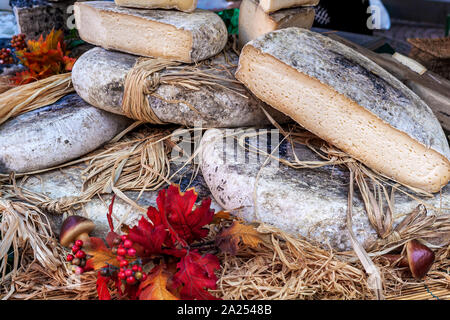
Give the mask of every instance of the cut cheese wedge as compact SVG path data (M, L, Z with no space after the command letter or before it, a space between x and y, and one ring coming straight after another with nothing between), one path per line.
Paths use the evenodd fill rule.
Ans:
M313 7L302 7L290 9L284 9L271 14L268 14L263 11L256 0L243 0L240 7L239 22L239 44L241 48L248 42L268 32L289 27L296 27L310 29L314 23L315 11Z
M74 8L76 24L81 38L90 43L109 49L113 49L142 56L157 57L189 63L203 60L215 55L223 49L227 41L228 35L226 27L221 18L215 13L203 10L197 10L191 13L187 13L173 10L144 10L124 8L107 1L90 1L88 2L76 2Z
M242 82L260 99L291 117L305 128L351 155L376 171L400 183L429 192L437 192L448 183L450 176L449 148L447 140L439 123L429 107L416 95L402 83L375 63L348 47L322 35L301 28L289 28L271 32L247 44L242 51L236 76Z
M302 6L314 6L318 4L320 0L256 0L259 1L261 7L265 12L269 13L277 11L281 9L283 9Z
M135 8L160 9L175 9L186 12L191 12L196 9L198 0L115 0L115 3L120 6L130 7Z

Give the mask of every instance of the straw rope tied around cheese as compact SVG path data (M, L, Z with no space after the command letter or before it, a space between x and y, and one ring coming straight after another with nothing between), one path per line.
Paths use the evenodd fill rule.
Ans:
M168 103L180 104L184 104L201 116L206 120L207 115L203 115L192 104L187 101L179 100L166 100L162 97L157 95L155 92L161 84L168 84L181 86L187 90L199 90L200 86L218 87L229 90L244 96L245 90L234 85L238 81L223 77L214 75L211 71L217 70L218 67L225 69L233 67L232 65L223 65L219 66L209 65L204 61L194 65L182 65L180 63L160 58L139 58L136 62L132 69L129 70L125 78L124 91L121 108L124 115L132 119L154 124L165 124L157 116L150 105L147 96L151 95ZM227 60L226 53L224 53L226 62ZM206 70L200 68L206 66ZM163 75L161 71L166 71Z
M160 76L157 72L162 70L171 65L178 65L178 63L163 59L142 58L138 60L136 64L128 73L125 80L124 96L123 97L122 108L123 114L132 119L145 121L154 124L163 124L164 122L160 121L153 111L148 102L147 95L154 91L160 83Z

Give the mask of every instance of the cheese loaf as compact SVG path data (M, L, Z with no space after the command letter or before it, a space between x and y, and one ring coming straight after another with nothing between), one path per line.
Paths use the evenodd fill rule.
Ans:
M191 13L187 13L173 10L148 10L124 8L107 1L75 2L74 12L77 28L81 38L87 42L103 47L137 55L159 58L189 63L201 61L217 54L224 48L228 38L228 34L225 24L217 14L204 10L197 10Z
M372 61L350 48L322 35L301 28L289 28L271 32L247 44L242 51L236 76L243 83L260 99L289 116L311 132L341 149L383 175L401 183L430 192L437 192L448 183L450 175L449 148L447 140L439 123L429 107L415 94L397 79Z

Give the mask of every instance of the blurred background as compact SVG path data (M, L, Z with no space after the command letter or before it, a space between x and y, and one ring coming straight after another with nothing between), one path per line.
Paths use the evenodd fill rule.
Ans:
M320 32L335 30L346 32L341 34L350 40L373 50L380 50L391 53L396 52L409 56L416 47L407 39L443 39L449 34L450 24L450 0L321 0L319 4L315 9L316 13L313 28ZM75 0L0 0L0 48L7 47L13 34L24 33L27 39L36 39L42 34L47 34L53 29L63 29L67 36L77 37L74 28L74 23L72 5ZM240 1L234 0L199 0L198 7L217 11L228 24L230 33L238 33L237 23ZM450 59L450 52L439 53L441 59ZM448 45L448 41L440 45L440 51ZM415 44L420 47L420 43Z

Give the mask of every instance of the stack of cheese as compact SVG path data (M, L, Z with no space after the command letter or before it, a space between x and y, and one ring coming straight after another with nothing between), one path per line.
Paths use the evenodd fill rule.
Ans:
M314 6L318 4L320 0L243 0L240 7L239 24L239 44L241 48L248 42L266 33L280 29L291 27L296 27L310 29L313 25L315 14Z
M233 77L239 57L233 50L225 48L228 38L227 28L218 14L197 8L197 0L116 0L116 2L102 1L76 2L75 7L75 20L81 39L100 47L89 50L78 59L72 71L72 80L75 90L86 102L100 109L150 123L174 123L188 126L229 127L254 125L269 122L260 107L263 103L251 95L249 91ZM143 87L142 93L146 93L150 110L141 105L133 109L140 112L129 113L127 108L131 103L124 105L123 100L126 84L138 83L135 88ZM139 62L143 63L142 57L149 57L145 61L150 63L152 58L164 59L155 62L165 66L137 81L135 76L128 77L129 74L137 75L134 66ZM150 92L145 82L149 78L153 79ZM141 101L141 97L133 92L132 96L137 97L132 101ZM152 119L144 116L153 112ZM170 64L173 68L166 68ZM158 121L152 121L156 117Z

